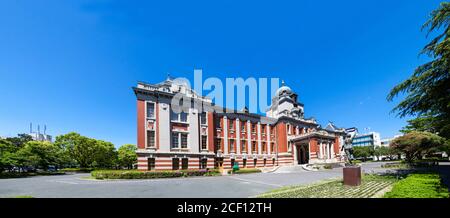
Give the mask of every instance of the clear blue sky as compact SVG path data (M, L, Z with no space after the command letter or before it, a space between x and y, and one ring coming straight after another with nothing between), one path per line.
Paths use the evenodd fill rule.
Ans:
M160 3L145 1L109 1L14 0L0 2L0 136L11 136L28 131L30 122L47 125L49 134L57 135L75 131L87 136L110 141L118 146L125 143L136 143L136 100L131 88L138 81L156 83L165 79L168 73L174 76L192 76L193 68L203 68L204 77L280 77L299 94L299 98L305 105L306 116L315 116L322 125L332 120L338 126L363 128L368 127L386 137L393 136L407 122L389 113L395 104L386 102L386 95L393 86L408 77L417 65L426 62L426 57L418 57L419 50L429 41L420 27L440 2L435 0L417 1L398 0L356 1L236 1L164 1Z

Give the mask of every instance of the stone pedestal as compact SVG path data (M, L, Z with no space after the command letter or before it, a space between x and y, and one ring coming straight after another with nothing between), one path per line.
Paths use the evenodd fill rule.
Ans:
M359 186L361 183L361 167L359 166L347 166L343 168L343 177L344 185L355 186Z

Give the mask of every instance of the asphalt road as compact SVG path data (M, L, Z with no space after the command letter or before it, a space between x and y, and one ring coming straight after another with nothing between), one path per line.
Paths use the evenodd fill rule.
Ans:
M301 170L283 171L283 173L264 173L241 175L209 177L176 178L162 179L134 180L113 180L101 181L84 179L90 175L88 174L60 175L56 176L40 176L24 178L10 179L0 179L0 197L12 197L22 195L37 197L54 198L64 197L71 198L87 197L90 198L107 198L111 197L128 198L151 197L149 198L172 197L203 198L209 198L213 197L222 198L250 197L277 188L289 185L310 184L321 180L342 177L342 167L330 170L318 171L314 172ZM370 172L385 171L379 167L381 163L369 163L363 165L363 171Z

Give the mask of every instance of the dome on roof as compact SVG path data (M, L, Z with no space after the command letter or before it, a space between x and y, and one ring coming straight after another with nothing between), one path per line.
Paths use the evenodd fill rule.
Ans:
M285 85L284 81L282 81L282 85L276 92L276 96L278 96L286 94L291 94L292 92L291 88Z

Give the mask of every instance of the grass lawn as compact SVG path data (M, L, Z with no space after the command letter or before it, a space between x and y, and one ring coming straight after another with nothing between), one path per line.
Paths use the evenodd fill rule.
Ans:
M398 182L393 186L392 190L384 195L385 198L449 198L449 193L447 187L441 183L441 179L438 173L427 172L429 173L415 173L408 175L408 177Z
M306 186L296 186L286 187L270 191L270 192L262 194L256 197L263 198L369 198L374 196L374 195L382 190L387 188L397 181L396 177L389 176L365 175L362 179L362 184L356 187L344 186L342 180L332 180L326 181L319 183Z

